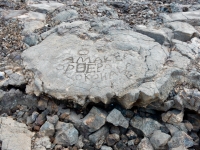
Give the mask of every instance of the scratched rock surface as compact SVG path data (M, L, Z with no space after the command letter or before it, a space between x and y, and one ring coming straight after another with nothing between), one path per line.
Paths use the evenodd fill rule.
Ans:
M68 23L60 29L63 31L67 29L69 31L60 35L60 33L54 33L49 36L43 41L41 43L26 50L22 53L23 63L25 68L34 72L34 76L32 82L27 87L27 92L34 93L37 95L44 93L48 94L58 99L71 99L78 100L78 97L84 97L88 96L91 101L97 102L101 101L106 104L109 103L111 98L116 95L121 97L137 89L145 79L152 80L162 69L166 59L168 56L168 51L153 39L149 37L130 30L112 30L105 34L98 35L98 39L92 40L88 34L95 34L87 30L91 28L89 23L84 21L76 21L78 22ZM137 100L138 91L134 94L130 95ZM74 29L78 26L78 31Z

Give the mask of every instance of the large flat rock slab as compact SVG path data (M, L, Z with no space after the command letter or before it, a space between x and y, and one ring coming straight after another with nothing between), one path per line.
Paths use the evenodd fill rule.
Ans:
M33 71L34 75L32 81L27 88L27 92L31 92L37 95L44 93L48 94L58 99L72 99L77 101L81 98L87 97L91 100L97 102L101 101L108 104L113 96L123 97L125 94L132 93L131 96L136 101L138 97L136 95L141 91L137 90L135 91L146 79L150 80L154 78L162 69L166 59L168 56L168 51L153 39L139 33L129 30L113 30L105 35L100 35L96 33L92 33L84 28L84 33L79 32L75 34L71 31L67 32L61 36L57 33L54 33L49 36L37 46L31 47L23 52L22 56L24 65L26 69ZM98 36L98 39L93 40L88 36L92 34ZM75 27L71 25L73 27L73 31L76 31ZM83 34L87 31L87 35ZM84 24L88 22L81 22ZM69 29L69 22L68 24L68 31ZM80 29L81 25L77 28ZM155 87L149 84L151 87Z

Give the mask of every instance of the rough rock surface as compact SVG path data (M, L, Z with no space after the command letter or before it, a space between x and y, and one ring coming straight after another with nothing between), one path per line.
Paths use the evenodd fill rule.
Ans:
M135 116L130 122L131 126L142 131L144 134L144 135L148 137L151 136L152 133L156 130L160 129L161 125L162 126L159 122L152 120L154 119L148 118L144 118L137 116Z
M71 23L67 23L58 29L59 34L55 33L52 34L39 44L24 51L22 55L24 66L34 72L33 82L29 86L29 90L39 96L43 92L59 99L73 98L76 103L76 97L80 96L84 97L88 96L91 100L97 102L100 100L106 104L109 103L111 98L116 94L122 102L128 95L133 102L137 101L137 96L140 91L145 90L144 88L150 87L154 88L154 83L148 84L143 86L140 81L153 77L162 70L163 65L168 55L167 49L163 47L152 39L139 33L129 30L111 30L107 35L99 37L99 39L94 41L90 39L84 33L91 34L87 30L91 28L89 22L79 21ZM151 93L145 93L140 96L144 97L150 96L146 100L158 97L158 91L152 90ZM139 85L141 85L141 89L137 89ZM77 28L78 30L74 30L73 28ZM64 33L68 31L72 33ZM60 34L65 34L62 36L58 35ZM74 43L81 43L78 45Z
M111 123L116 126L120 126L126 128L128 128L129 124L129 121L123 116L119 110L115 109L113 109L108 115L106 119L107 122Z
M34 133L29 131L26 125L21 123L19 123L15 121L11 118L4 117L0 117L0 141L2 141L2 150L31 150L31 139L34 135Z

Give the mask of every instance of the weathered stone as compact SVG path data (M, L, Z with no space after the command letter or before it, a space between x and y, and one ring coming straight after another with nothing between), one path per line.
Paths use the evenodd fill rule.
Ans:
M191 40L192 37L197 36L197 37L199 36L199 32L191 25L187 23L183 22L179 22L177 21L175 22L167 23L166 26L172 29L174 33L174 38L178 40L186 42L187 41Z
M57 121L58 123L59 117L56 115L52 115L54 116L47 116L47 121L53 124L54 125L56 125Z
M110 134L106 137L106 141L108 146L112 146L117 142L121 139L120 138L118 134Z
M78 12L75 10L66 10L68 11L63 11L57 14L53 19L57 21L63 21L61 22L71 20L77 18L78 16Z
M160 147L165 146L171 137L171 136L162 132L160 131L162 130L158 130L154 131L154 132L151 137L150 140L151 143L155 149L159 149Z
M64 36L60 36L55 33L51 34L53 30L46 39L36 46L30 48L23 52L22 56L24 61L23 62L26 68L32 70L35 76L31 83L28 86L30 90L29 93L35 93L37 96L44 92L58 99L73 99L76 103L78 96L88 96L91 101L97 102L101 101L106 104L110 102L111 98L115 95L117 96L120 103L126 102L124 106L130 109L137 100L139 96L140 90L137 89L138 87L137 83L145 79L150 79L159 73L162 69L168 54L167 49L156 43L153 39L139 33L128 30L110 30L107 35L103 35L100 39L93 41L89 39L85 40L75 35L81 35L85 32L89 32L89 26L85 26L89 22L81 22L75 22L69 23L57 30L59 34ZM159 96L158 90L153 83L149 84L148 83L143 86L141 84L141 91L146 95L141 95L141 97L149 96L143 102L144 106ZM147 93L143 88L156 88ZM76 27L79 26L78 30L71 30L76 23ZM39 61L35 61L35 57L40 58ZM41 55L41 52L48 55ZM78 45L74 43L83 43ZM47 64L45 65L39 65L41 64ZM53 80L56 82L51 82Z
M169 148L175 148L181 146L185 147L186 148L192 147L194 143L191 137L184 132L182 131L176 131L178 132L174 133L173 137L171 139L168 143Z
M166 44L170 41L170 37L168 37L168 36L164 31L160 29L158 30L159 29L147 28L147 27L142 25L138 25L137 27L136 25L136 31L140 33L144 34L154 39L155 39L155 41L161 44L161 45Z
M38 106L37 106L39 110L45 110L47 107L48 100L44 99L40 99L38 102Z
M177 133L175 132L179 131L179 129L173 125L169 124L165 124L165 125L169 130L171 135L174 135L174 133Z
M48 115L43 111L42 113L38 115L38 118L37 116L35 123L37 124L35 125L40 125L41 126L45 123L46 119L46 115Z
M153 145L152 147L151 143L148 138L144 137L146 138L143 138L137 147L137 150L154 150Z
M78 131L74 128L73 124L69 123L66 123L58 121L55 128L56 128L56 131L54 143L56 144L60 144L64 146L69 146L74 144L78 142Z
M110 133L112 134L117 133L115 134L120 134L120 132L119 127L113 126L110 128Z
M1 90L0 91L0 106L2 106L2 110L0 111L4 112L8 112L12 110L10 109L12 109L18 105L22 105L29 106L29 108L36 107L37 105L37 98L33 96L23 94L20 90L10 89L12 90L10 90L6 92L5 92Z
M37 44L38 42L38 38L39 38L37 34L33 33L26 35L23 40L24 42L30 46L33 46Z
M55 131L54 126L54 125L47 121L41 126L40 131L40 135L44 136L48 136L52 137L53 136Z
M179 21L187 22L193 25L200 25L199 21L200 19L200 15L199 17L200 10L196 10L198 11L183 12L174 13L170 14L159 14L161 18L162 17L164 22L168 22Z
M127 136L129 140L135 139L137 136L137 135L133 130L129 130L126 134L126 136Z
M45 137L37 138L36 139L34 143L33 142L34 146L34 149L42 149L43 147L46 148L51 148L51 144L50 139L48 136L43 136Z
M116 126L120 126L126 128L128 128L129 124L129 121L123 116L119 110L115 109L113 109L108 115L106 119L107 122L111 123Z
M174 109L173 110L166 112L168 113L163 113L162 116L162 120L165 122L172 124L177 124L183 121L183 117L184 115L183 111L178 110Z
M88 114L83 118L83 124L87 126L88 128L89 126L89 131L92 132L93 132L99 129L104 125L106 121L107 113L104 111L98 108L94 107L92 107L92 108Z
M101 150L113 150L112 147L110 147L103 145L101 148Z
M175 148L171 148L170 150L188 150L188 149L181 145L182 146L179 146Z
M89 140L94 144L101 140L105 140L105 139L107 136L109 132L108 127L104 126L97 131L89 136Z
M190 122L193 126L193 130L197 132L200 130L200 116L197 114L187 114L187 117Z
M5 73L4 72L0 72L0 80L3 80L5 77Z
M131 126L142 131L143 132L145 136L150 137L152 133L156 130L160 129L160 128L162 125L158 122L150 118L144 118L137 116L135 116L130 122Z
M78 141L75 145L76 147L80 149L81 147L82 149L84 145L83 140L83 136L81 134L78 139Z
M30 4L29 6L30 8L35 10L36 11L43 13L53 12L54 10L58 8L66 6L64 4L53 1L48 1L50 2L44 1L39 1L39 3L37 4Z
M2 141L2 145L1 149L4 150L21 150L25 149L27 150L31 150L31 139L34 135L34 133L30 132L25 124L20 123L13 120L12 118L0 117L0 141Z

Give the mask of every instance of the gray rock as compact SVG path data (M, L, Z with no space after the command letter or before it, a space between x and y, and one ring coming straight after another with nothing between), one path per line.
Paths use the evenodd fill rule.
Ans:
M119 102L123 104L127 108L131 108L138 98L140 91L137 85L141 80L153 78L156 75L161 71L168 55L167 49L156 43L153 39L139 33L128 30L110 30L109 33L96 41L89 40L85 40L75 35L81 35L89 30L88 22L79 21L79 22L68 23L58 29L58 33L64 36L60 36L55 33L50 35L38 45L31 47L22 53L23 62L27 70L30 69L34 72L34 76L32 82L27 86L29 90L28 93L32 93L39 95L44 92L58 99L72 99L76 102L78 102L78 96L88 96L91 101L96 102L101 101L106 104L110 102L111 99L115 94L118 98ZM159 97L159 92L153 81L153 83L146 83L143 87L141 84L142 95L140 96L145 98L142 104L146 105ZM39 62L35 60L36 57L40 57ZM147 90L148 88L153 88L149 93ZM72 30L74 27L78 27L78 30ZM41 55L41 52L48 55ZM76 45L77 42L82 44ZM93 65L89 63L93 61ZM47 64L41 66L40 64ZM56 82L51 82L53 80Z
M101 140L103 140L104 141L107 136L109 132L109 131L108 127L104 126L97 131L89 136L89 140L94 144Z
M178 98L179 100L183 105L184 107L189 109L192 110L193 110L200 114L199 105L200 107L200 97L199 99L200 93L198 89L191 89L183 88L185 89L181 90L177 96L177 100Z
M150 137L152 133L156 130L160 129L160 128L162 125L158 122L150 118L142 118L138 116L135 116L130 122L131 126L142 131L144 134L144 136Z
M184 132L182 131L176 131L178 132L174 133L173 137L171 139L168 143L169 148L176 148L180 146L182 146L186 148L192 147L194 143L192 138Z
M129 124L129 121L123 116L119 110L115 109L113 109L108 115L106 119L107 122L111 123L116 126L120 126L126 128L128 128Z
M56 115L52 115L54 116L47 116L47 121L53 124L54 125L56 125L59 119L60 118Z
M169 124L165 124L165 125L169 130L171 135L174 135L174 133L177 133L175 132L179 131L179 129L173 125Z
M106 6L105 4L104 6L100 6L97 10L98 13L105 13L108 17L111 16L113 18L117 19L118 18L118 14L115 10L111 8Z
M55 132L54 125L51 123L47 121L41 126L40 131L40 135L44 136L48 136L52 137L53 136Z
M108 146L113 146L114 144L120 140L120 136L117 134L109 134L106 138L106 142Z
M88 128L89 126L89 131L92 132L93 132L99 129L104 125L106 121L107 113L104 111L98 108L94 107L92 107L92 108L88 114L83 118L83 124L87 126Z
M165 22L169 22L180 21L187 22L193 25L197 25L196 26L200 25L199 21L200 19L200 15L199 17L200 10L196 10L198 11L181 12L169 14L163 13L159 14L162 19L163 17L163 21Z
M71 20L77 18L78 18L78 12L75 10L66 10L68 11L63 11L57 14L53 19L57 21L62 21L60 22Z
M50 2L44 1L39 1L39 3L37 4L31 4L27 6L34 10L42 13L50 13L54 11L54 10L59 8L62 7L66 6L64 4L53 1L48 1Z
M148 138L144 137L138 145L137 148L137 150L154 150L153 145L152 147L151 143Z
M161 132L161 130L155 130L150 139L150 141L155 149L158 149L162 147L163 146L165 146L171 137L171 136L165 133Z
M45 137L36 138L34 144L33 142L34 148L35 149L42 149L44 146L45 150L47 147L47 149L51 148L51 144L50 139L48 136L43 136Z
M84 144L83 141L83 137L84 138L81 134L78 139L78 142L74 145L78 148L83 148Z
M3 80L5 77L5 73L4 72L0 72L0 80Z
M37 44L38 42L38 35L34 33L32 33L27 35L26 35L24 39L23 40L24 42L30 46L33 46Z
M26 125L13 120L12 118L2 117L0 117L0 141L2 141L1 149L4 150L21 150L25 149L27 150L31 150L31 139L34 135L34 133L29 131Z
M190 63L190 59L182 55L178 52L176 51L172 51L169 58L168 57L168 61L170 61L173 63L169 64L169 66L174 67L176 67L182 69L186 69Z
M112 147L107 146L103 145L101 148L101 150L113 150Z
M191 38L195 36L199 37L199 33L193 26L189 24L184 22L180 22L176 21L177 22L173 22L165 24L168 27L173 30L174 34L174 38L178 40L186 42L187 41L191 40Z
M170 150L188 150L188 149L181 145L182 146L179 146L175 148L171 148Z
M177 124L183 121L183 117L184 115L183 111L178 110L174 109L172 110L162 114L162 120L165 122L172 124Z
M136 31L140 33L144 34L154 39L155 39L155 41L161 44L161 45L169 43L170 39L170 37L167 37L169 36L165 33L166 32L160 29L147 28L147 27L142 25L138 25L137 27L136 25Z
M54 143L56 144L60 144L64 146L68 146L76 144L78 141L78 131L74 128L73 124L69 123L66 123L58 121L55 128L56 128L56 131Z

